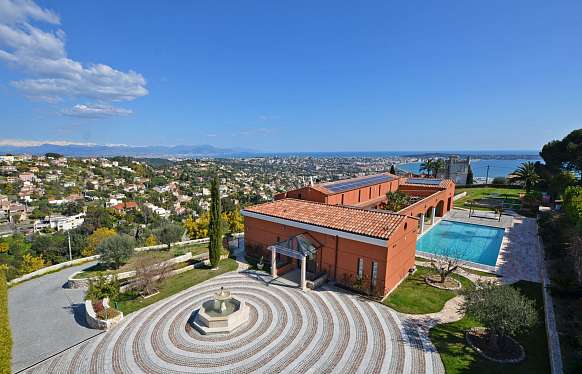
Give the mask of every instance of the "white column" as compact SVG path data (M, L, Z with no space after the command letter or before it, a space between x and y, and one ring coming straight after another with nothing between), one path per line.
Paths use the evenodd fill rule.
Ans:
M426 214L422 213L420 219L420 234L423 234L424 230L424 221L425 215Z
M276 252L275 248L272 248L271 251L272 251L271 260L271 275L274 279L275 278L277 277L276 258Z
M432 212L431 225L434 225L436 213L436 207L432 207Z
M303 256L301 262L301 283L300 285L303 291L304 289L304 292L307 288L306 285L306 256Z

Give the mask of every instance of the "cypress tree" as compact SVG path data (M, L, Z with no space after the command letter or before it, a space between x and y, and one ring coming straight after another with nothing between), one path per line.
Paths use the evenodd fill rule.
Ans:
M209 257L212 268L216 268L219 264L222 244L222 237L221 206L219 187L219 183L217 175L215 174L211 183L211 192L210 217L208 229L209 235Z
M388 171L392 174L396 174L396 172L394 164L392 164L390 168L390 171Z
M470 165L469 164L466 180L466 185L472 185L474 182L474 178L472 169Z

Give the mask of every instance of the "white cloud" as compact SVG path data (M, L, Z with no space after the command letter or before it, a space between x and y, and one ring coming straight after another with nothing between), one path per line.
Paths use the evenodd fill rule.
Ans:
M8 139L0 139L0 146L11 146L22 147L39 146L45 144L57 145L61 146L70 145L83 145L88 146L97 145L94 143L86 143L69 141L59 140L55 141L49 140L36 141L36 140L9 139Z
M0 22L5 23L13 23L26 21L28 18L32 18L53 24L59 24L61 19L53 12L49 10L41 8L31 0L22 0L18 1L2 0L0 3Z
M53 102L69 98L87 98L102 101L129 101L148 94L145 77L133 71L122 72L104 64L86 64L68 58L65 46L66 35L60 27L48 32L31 23L43 22L53 26L61 23L58 17L53 11L41 8L32 1L0 0L0 60L4 60L9 65L30 74L30 78L12 82L12 85L31 98Z
M87 118L101 118L119 116L126 116L131 114L134 112L132 110L104 105L94 104L76 104L73 108L65 109L61 112L63 115L76 117Z

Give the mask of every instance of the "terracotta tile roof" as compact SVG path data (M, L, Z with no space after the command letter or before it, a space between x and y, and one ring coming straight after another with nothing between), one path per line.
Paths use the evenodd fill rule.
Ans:
M113 206L114 209L119 210L130 209L137 208L138 205L137 202L129 201L124 203L119 203Z
M335 205L331 205L303 200L291 199L287 198L253 206L244 209L244 211L256 213L269 216L352 233L382 239L388 239L401 222L406 219L406 216L393 213L375 210L367 210L358 208Z

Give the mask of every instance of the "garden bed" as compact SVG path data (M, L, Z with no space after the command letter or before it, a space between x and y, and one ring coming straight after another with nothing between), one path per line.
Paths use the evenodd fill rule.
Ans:
M462 289L462 283L456 279L452 275L445 278L444 282L441 282L440 276L437 274L432 274L434 275L429 275L425 277L425 282L430 286L440 289L456 291Z
M468 330L465 335L468 344L478 353L483 357L489 360L500 363L517 363L523 361L525 358L525 352L523 347L514 339L508 336L503 337L496 348L492 347L490 342L491 336L489 332L484 328L480 327L475 327Z

